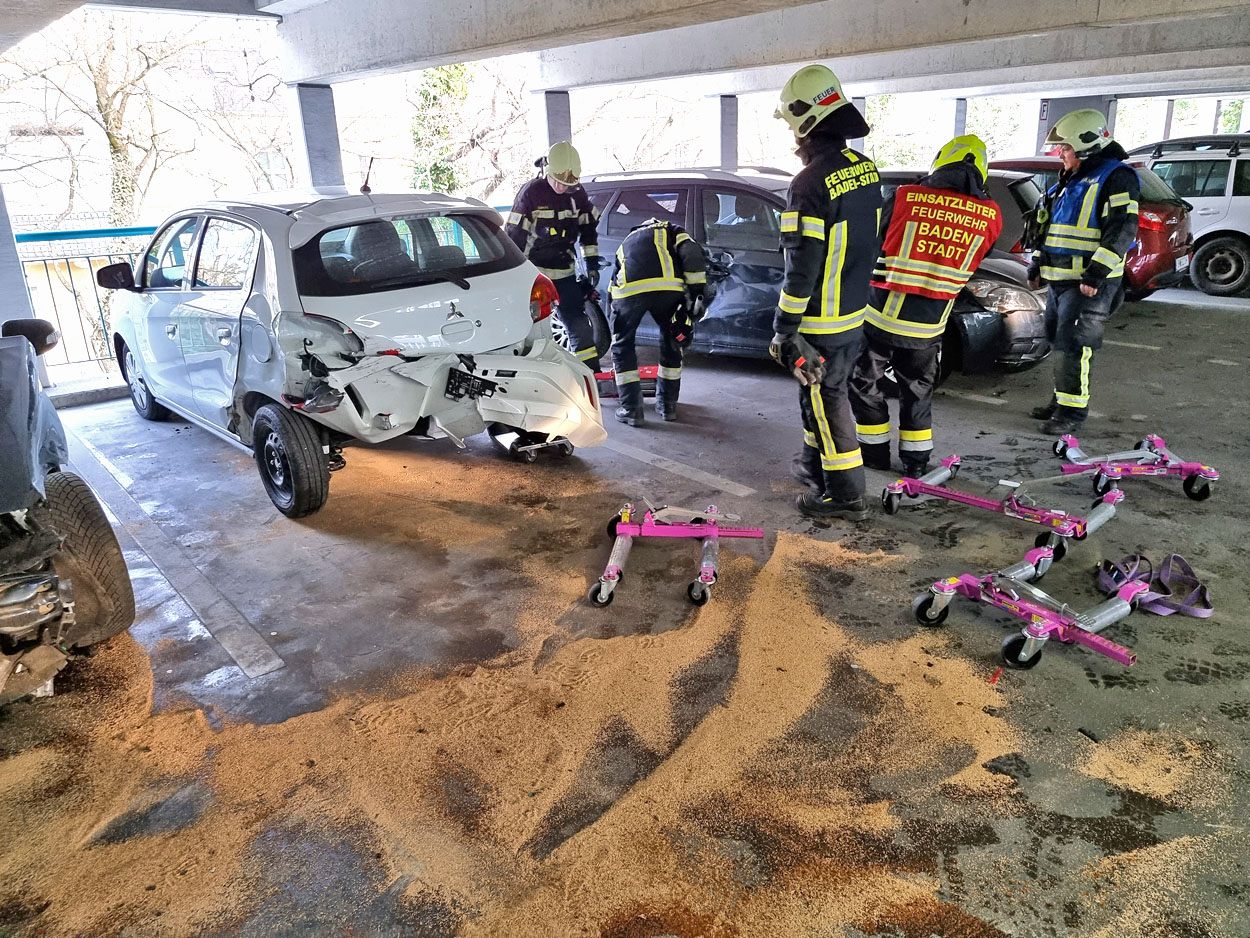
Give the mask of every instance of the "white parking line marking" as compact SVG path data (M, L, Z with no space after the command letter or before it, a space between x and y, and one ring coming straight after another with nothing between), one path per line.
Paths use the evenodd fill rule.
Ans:
M956 397L982 403L998 406L1002 406L1007 403L1005 400L973 393L954 391L943 389L937 393L951 397Z
M602 446L617 453L649 464L719 490L733 496L745 498L756 494L756 490L727 479L620 441L609 439Z
M93 444L84 437L75 434L75 437L116 480L128 493L134 485L133 479L118 467Z
M1103 339L1103 344L1106 345L1143 350L1156 351L1161 351L1162 347L1146 344L1141 344L1107 339Z
M1240 362L1216 358L1207 359L1207 363L1216 364L1218 365L1235 367L1240 365Z
M74 467L92 487L133 540L186 603L197 618L248 677L255 678L284 667L285 663L236 608L201 572L174 541L151 518L123 485L134 483L131 479L78 434L67 432L71 448L78 451L72 460Z

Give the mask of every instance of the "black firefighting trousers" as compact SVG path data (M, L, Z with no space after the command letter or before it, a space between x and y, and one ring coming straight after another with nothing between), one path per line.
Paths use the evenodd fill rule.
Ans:
M656 388L656 408L662 412L678 403L683 353L673 335L674 315L685 301L685 294L673 291L655 291L613 300L610 307L609 319L612 335L611 351L621 407L637 411L643 404L635 340L637 329L646 315L650 314L658 326L661 334L660 363Z
M903 348L892 345L882 332L866 330L866 341L850 382L852 407L856 422L857 437L865 459L871 466L888 467L891 433L889 412L883 382L887 368L892 368L899 392L899 456L905 467L919 469L928 463L933 447L932 420L932 399L937 375L940 338L924 348Z
M569 336L570 347L577 358L583 362L595 373L599 370L602 351L596 348L594 329L586 310L586 298L582 286L578 283L576 275L558 279L553 281L560 297L555 313Z
M848 394L848 381L863 344L862 330L856 329L849 336L845 333L830 337L813 334L802 335L825 359L825 375L821 384L800 388L800 407L804 436L803 461L814 468L817 462L823 474L825 496L839 503L863 497L865 489L864 471Z

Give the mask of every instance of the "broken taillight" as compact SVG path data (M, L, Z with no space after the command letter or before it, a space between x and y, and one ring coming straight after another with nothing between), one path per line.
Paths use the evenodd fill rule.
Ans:
M545 275L539 274L532 285L530 299L530 309L532 322L537 322L550 316L559 298L558 292L553 282Z
M1141 210L1139 214L1139 227L1144 230L1155 231L1166 231L1166 221L1163 215L1149 210Z

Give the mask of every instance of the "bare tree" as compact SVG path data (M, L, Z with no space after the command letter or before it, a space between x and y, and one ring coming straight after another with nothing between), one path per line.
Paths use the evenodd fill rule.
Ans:
M97 11L87 11L47 31L44 38L47 53L37 63L18 55L3 60L7 69L16 73L18 82L44 82L65 106L99 128L106 140L110 167L110 221L116 225L132 224L139 201L156 174L172 159L191 151L172 144L172 133L159 112L159 101L153 89L153 79L198 43L193 28L186 30L187 20L179 18L161 38L141 39L135 35L129 19Z

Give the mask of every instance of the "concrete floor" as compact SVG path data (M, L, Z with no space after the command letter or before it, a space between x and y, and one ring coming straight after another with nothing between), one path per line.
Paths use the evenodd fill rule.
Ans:
M789 469L798 434L794 385L768 363L701 358L687 366L680 423L633 429L610 423L608 445L529 468L506 461L482 438L467 449L402 440L376 449L350 448L323 512L294 523L272 509L248 456L182 422L144 423L124 399L61 412L73 436L73 460L118 520L142 608L132 634L151 658L155 713L199 709L211 725L281 723L351 695L383 694L391 681L416 671L450 676L507 660L528 642L511 596L535 577L533 560L588 586L607 556L602 524L627 497L701 506L710 500L771 532L768 541L740 549L762 564L779 530L868 551L920 548L896 583L892 619L866 598L830 587L822 598L863 642L902 641L916 631L907 606L928 581L960 571L985 572L1018 559L1035 533L1011 522L942 502L907 503L894 518L876 512L867 526L824 528L797 518ZM1173 481L1130 483L1119 516L1049 573L1044 586L1079 606L1097 602L1090 569L1102 557L1182 552L1209 583L1218 608L1210 621L1137 615L1108 633L1140 656L1131 671L1075 648L1049 648L1039 669L1002 677L1012 724L1030 743L990 769L1014 779L1017 810L975 826L940 827L920 800L896 809L914 842L922 842L940 897L996 931L930 929L934 934L1094 935L1098 919L1077 916L1075 872L1092 860L1214 833L1240 834L1250 805L1250 661L1247 523L1250 309L1184 305L1182 301L1137 303L1116 315L1095 366L1094 416L1081 439L1090 453L1124 448L1148 431L1161 433L1176 452L1217 466L1223 476L1209 502L1191 502ZM322 833L275 825L252 844L271 881L233 927L255 935L341 928L344 893L298 891L296 881L314 867L339 871L361 928L425 934L454 934L465 919L447 910L427 910L412 931L390 884L360 870L360 857ZM988 493L996 479L1051 475L1057 463L1026 411L1049 395L1049 364L1022 374L954 378L940 393L936 406L938 452L964 455L958 486ZM1069 749L1078 734L1094 742L1133 730L1179 732L1218 762L1231 787L1218 806L1182 807L1091 781L1045 753ZM612 614L575 606L551 623L533 667L568 643L687 628L691 612L681 593L696 563L693 552L638 550ZM1220 858L1186 876L1181 900L1140 935L1250 937L1250 849L1239 835L1220 845ZM952 611L943 652L990 676L1008 621L960 601ZM55 709L31 703L11 709L0 722L17 740L48 737L30 726L58 719ZM1058 486L1057 501L1076 512L1089 507L1088 480ZM830 925L812 935L918 934L888 921L877 931ZM474 500L472 479L484 477L511 494L486 506ZM14 916L10 924L41 934L39 918ZM737 659L730 654L715 666L730 685ZM893 477L869 471L869 497ZM817 710L807 716L814 734L831 731ZM194 803L211 796L197 789L179 796ZM457 540L458 525L487 530Z

